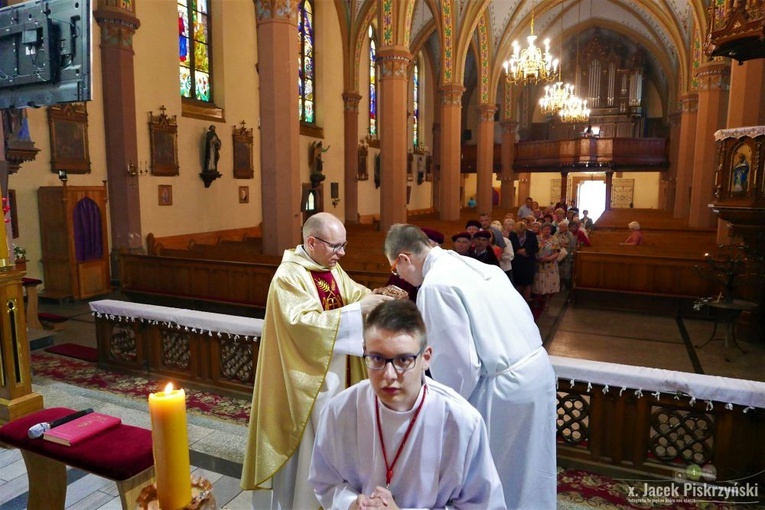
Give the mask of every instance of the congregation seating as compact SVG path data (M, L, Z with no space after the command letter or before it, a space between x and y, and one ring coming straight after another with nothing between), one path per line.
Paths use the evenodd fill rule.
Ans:
M580 248L577 253L574 269L574 298L578 291L604 291L687 298L696 298L718 294L720 290L716 284L701 277L695 266L703 265L705 254L716 252L716 229L692 229L666 211L649 210L621 209L604 212L590 235L592 246ZM620 245L630 234L627 224L633 220L640 222L643 239L643 245Z
M121 256L122 290L137 301L254 316L265 306L269 284L282 256L263 255L261 240L256 229L237 230L157 238L151 234L147 237L148 255L125 254ZM673 218L670 212L645 209L619 209L604 212L591 235L592 247L580 249L575 260L574 275L574 298L578 291L604 291L687 298L715 295L720 291L715 284L700 277L695 267L703 263L704 254L716 251L715 229L689 229L684 221ZM385 233L378 230L376 224L347 224L349 247L340 264L357 281L371 288L385 285L389 277L389 264L383 253ZM411 216L409 222L443 231L447 240L444 247L451 248L450 234L463 230L466 219L477 219L478 211L466 208L458 221L442 221L435 212ZM634 219L640 221L644 242L643 246L621 246L629 234L627 224ZM507 211L494 209L491 216L500 220Z

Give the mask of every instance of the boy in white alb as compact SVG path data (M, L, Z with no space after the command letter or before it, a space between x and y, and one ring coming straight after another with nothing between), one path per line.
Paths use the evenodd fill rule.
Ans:
M376 308L367 319L364 332L365 350L364 358L369 371L369 379L353 386L330 400L322 414L318 427L309 479L322 506L327 509L411 508L505 509L502 488L490 452L485 425L479 413L458 393L424 376L432 355L432 349L426 343L425 326L415 305L409 301L389 301Z

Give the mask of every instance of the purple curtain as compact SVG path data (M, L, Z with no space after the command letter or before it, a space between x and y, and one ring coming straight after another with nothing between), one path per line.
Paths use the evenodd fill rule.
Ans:
M87 197L78 202L73 211L76 258L78 263L90 260L99 259L103 258L103 253L101 219L101 213L96 203Z

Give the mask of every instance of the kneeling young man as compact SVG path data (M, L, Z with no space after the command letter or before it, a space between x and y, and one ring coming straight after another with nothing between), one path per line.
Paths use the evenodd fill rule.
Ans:
M449 388L426 377L425 372L430 363L432 348L427 345L425 326L418 310L411 301L384 302L369 314L364 328L364 359L369 370L369 379L359 383L332 398L323 412L318 427L309 479L323 507L328 509L399 508L425 508L506 509L501 484L490 452L486 428L480 414L463 398Z

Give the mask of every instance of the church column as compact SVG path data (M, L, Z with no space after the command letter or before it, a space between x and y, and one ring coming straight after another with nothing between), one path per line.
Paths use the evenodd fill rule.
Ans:
M344 200L345 223L358 223L359 219L358 210L358 132L358 106L361 96L355 92L349 91L343 93L344 105L344 141L345 147Z
M434 210L440 210L440 161L441 154L440 150L441 144L441 127L440 122L434 121L432 128L431 169L433 178L432 185L432 191L433 197L432 202ZM436 108L435 114L440 118L440 108Z
M689 227L708 227L716 224L716 217L708 206L713 199L715 172L715 146L714 132L724 127L727 114L730 67L729 63L712 62L701 66L697 74L699 84L698 103L698 111L693 162L693 171L689 212Z
M659 208L669 212L674 210L675 193L677 178L677 174L680 134L682 116L681 112L677 111L669 115L670 123L669 150L669 167L662 180L659 192Z
M115 0L99 0L94 15L100 29L101 38L100 42L103 107L111 238L111 274L113 279L120 280L118 255L121 251L140 252L143 246L141 222L138 177L130 177L127 170L128 164L138 165L136 113L134 71L134 53L131 40L141 24L135 15L135 3Z
M298 93L298 59L297 2L286 3L279 9L272 9L268 0L256 0L258 58L260 82L261 168L262 221L263 253L269 255L280 255L284 249L296 246L301 240L300 230L301 220L300 206L302 190L299 165L300 143Z
M607 170L605 173L606 178L605 201L605 211L611 211L611 202L613 179L613 174L614 174L613 170Z
M559 201L562 203L567 203L566 196L567 198L567 189L568 181L567 183L568 176L568 172L561 172L561 184L560 188L561 188Z
M494 149L494 114L497 109L495 105L491 104L482 104L477 108L479 115L477 150L477 180L476 199L478 211L490 214L493 206L493 191L492 187L493 179Z
M464 87L458 84L447 84L441 86L441 135L440 202L439 219L446 221L457 221L460 217L460 185L461 163L461 103Z
M501 121L502 129L501 160L502 169L501 172L501 206L508 209L514 208L518 205L515 198L513 166L515 150L515 145L518 122L510 120L505 120Z
M751 59L740 65L732 61L731 66L729 101L726 126L729 128L759 125L765 124L765 99L762 92L765 87L765 59Z
M377 54L378 67L380 74L380 92L378 102L380 117L380 155L381 159L380 180L380 228L386 232L390 226L396 223L405 223L407 219L406 201L408 140L407 120L409 67L413 57L406 49L398 47L386 47L380 49Z
M693 173L696 131L698 112L698 92L684 94L680 99L681 115L677 156L674 210L673 218L681 218L688 217L690 198L690 191Z

